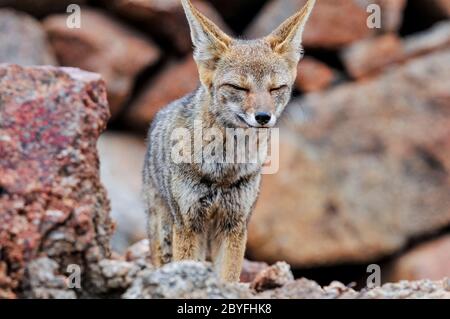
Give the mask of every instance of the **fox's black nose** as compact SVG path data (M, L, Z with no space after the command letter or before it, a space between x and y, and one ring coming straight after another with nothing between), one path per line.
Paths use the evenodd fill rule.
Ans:
M257 112L255 115L255 119L259 125L264 125L270 122L272 115L270 113L264 112Z

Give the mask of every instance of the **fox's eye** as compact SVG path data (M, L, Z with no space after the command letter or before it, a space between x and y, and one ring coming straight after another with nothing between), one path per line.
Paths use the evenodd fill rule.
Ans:
M273 93L280 91L288 87L287 85L280 85L282 86L275 87L270 89L270 92Z
M249 92L249 89L242 87L239 86L234 84L226 84L224 85L238 91Z

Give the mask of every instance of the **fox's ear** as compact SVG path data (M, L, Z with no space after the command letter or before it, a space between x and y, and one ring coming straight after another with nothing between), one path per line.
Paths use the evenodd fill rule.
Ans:
M191 36L194 47L194 57L197 63L209 63L209 61L214 60L228 49L228 47L231 42L231 38L222 31L212 22L197 10L192 4L190 0L181 0L191 31Z
M316 0L307 0L307 2L303 8L285 21L274 31L269 36L265 37L275 52L291 57L298 62L302 53L302 37L305 26L315 4Z

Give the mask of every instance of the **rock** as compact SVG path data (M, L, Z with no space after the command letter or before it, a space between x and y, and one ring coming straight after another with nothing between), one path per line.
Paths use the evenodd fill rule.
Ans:
M126 261L139 263L140 264L145 264L148 259L150 252L148 239L144 239L135 243L126 249L124 256ZM244 259L242 270L240 278L240 282L249 283L253 281L258 273L265 269L269 267L269 265L263 262L257 262L251 261Z
M428 280L413 282L404 281L396 284L388 284L369 290L356 291L338 282L333 282L328 286L322 287L313 281L305 279L283 281L272 277L276 281L283 285L278 288L266 290L260 293L256 292L245 284L227 283L221 281L213 271L210 264L191 261L169 263L158 270L144 269L139 273L129 289L123 294L121 298L130 299L174 298L181 299L247 299L251 298L304 299L396 299L431 298L448 299L450 295L450 279L439 281L432 281ZM276 271L272 274L276 276Z
M48 43L46 35L38 21L28 15L8 9L0 9L0 63L12 63L29 66L30 65L57 65L56 59Z
M231 299L250 298L252 295L248 287L243 284L233 284L221 282L218 276L213 270L211 264L207 264L193 261L182 261L184 262L170 263L156 270L144 270L122 297L126 299L158 299L169 298L184 299L188 298L201 299L215 299L222 298Z
M44 26L49 35L50 41L61 65L77 67L90 71L100 73L107 84L109 105L113 116L117 114L130 94L134 84L134 80L138 73L157 62L160 55L158 48L149 40L126 26L95 9L82 8L82 27L71 29L66 27L66 14L48 16L44 21Z
M322 287L314 281L303 278L293 281L291 281L279 288L262 292L258 296L258 298L271 299L335 299L356 298L357 292L339 282L334 282L326 287Z
M429 0L431 1L427 1L426 5L427 9L431 9L437 16L445 18L449 18L450 16L450 1L448 0Z
M450 277L450 234L420 245L412 249L402 256L395 260L390 267L388 281L413 280L429 279L434 280L439 280L445 277Z
M67 8L70 4L83 4L87 2L86 0L38 0L40 1L32 0L0 0L0 7L11 7L21 11L24 11L28 13L38 17L42 17L47 14L59 12L66 12Z
M240 282L247 283L249 283L253 281L260 272L268 268L269 266L268 264L264 262L260 262L250 261L246 259L244 259L244 260L240 277Z
M63 270L69 264L79 264L83 269L83 282L89 283L89 269L83 268L86 263L103 259L109 256L109 242L113 227L109 214L109 203L105 190L100 182L96 141L101 132L105 129L109 114L104 84L99 75L71 68L39 67L22 67L15 65L1 64L0 69L0 234L1 259L0 276L4 284L5 278L10 282L6 288L16 292L21 283L27 263L43 254L57 262Z
M339 282L334 282L327 286L322 288L316 282L305 279L300 279L295 281L290 282L282 287L272 290L266 291L258 295L258 298L291 299L425 299L446 299L450 298L449 279L438 281L434 281L426 280L413 282L403 281L399 283L392 284L386 284L382 286L371 289L364 289L358 292L346 286Z
M303 37L303 42L304 46L309 47L333 49L342 47L356 41L367 37L374 32L366 26L367 18L366 8L358 4L359 0L321 0L316 2L316 6L306 27ZM306 0L272 0L263 8L257 17L250 25L245 35L250 38L257 38L265 36L271 32L287 18L299 10L306 2Z
M382 69L399 61L404 58L402 41L396 34L386 34L378 37L366 39L355 43L343 50L341 56L344 64L347 70L352 77L358 79L376 74L382 71Z
M308 56L303 58L298 65L298 73L295 84L297 89L304 92L313 92L322 90L328 87L337 80L336 74L329 66L324 63L313 58Z
M407 0L358 0L363 7L367 9L371 4L376 4L380 6L381 12L381 32L398 32L402 26L403 18L404 11L407 4ZM368 15L373 13L373 11L369 11Z
M326 92L307 94L304 99L295 101L287 108L284 119L285 124L280 133L280 161L278 174L263 176L261 194L249 224L248 253L252 259L270 262L285 260L294 267L368 261L397 252L412 238L450 225L450 198L449 194L450 148L450 98L450 49L415 59L370 81L348 84Z
M143 0L117 0L109 1L103 3L118 14L135 22L142 24L144 29L161 42L163 42L169 46L174 48L181 53L185 53L191 50L192 46L189 28L180 0L149 1ZM219 13L207 2L197 0L193 2L196 7L225 31L231 34L228 28L221 18Z
M125 253L125 259L128 261L135 261L143 259L147 259L149 256L150 251L149 248L149 243L148 239L143 239L134 244L127 248L126 252Z
M199 85L199 79L197 68L193 58L190 56L180 62L169 65L158 75L148 83L137 98L130 106L125 115L126 120L130 127L143 131L147 130L150 122L159 110L168 104L195 90Z
M35 299L76 299L77 297L76 292L68 287L68 279L64 276L58 274L59 270L59 266L57 262L46 257L42 257L31 261L27 266L26 271L26 286L22 288L26 291L25 297Z
M433 28L407 37L402 40L397 35L391 34L382 35L378 37L362 40L351 45L343 50L341 56L344 64L350 75L358 79L369 76L373 76L379 73L386 67L396 63L402 63L410 59L425 55L432 52L442 50L450 47L450 22L447 21L436 24Z
M420 281L402 281L398 283L390 283L373 289L360 292L357 297L361 299L450 299L450 279L446 278L446 279L439 281L424 280Z
M143 137L142 139L129 134L108 132L101 136L98 142L98 146L100 161L100 165L101 179L109 195L111 203L111 217L117 222L117 227L111 241L112 249L117 252L123 253L128 246L135 242L147 237L146 226L146 219L141 194L141 172L146 149Z
M111 293L115 297L119 297L134 281L139 273L144 267L135 263L119 260L104 259L98 262L98 264L91 264L92 280L92 284L95 289L95 294L102 294L105 296L111 297Z
M450 47L450 21L444 21L437 24L430 29L422 32L411 35L405 38L403 43L405 58L413 58Z
M294 277L292 273L288 264L284 262L277 262L277 263L263 270L256 275L255 279L251 283L250 287L256 291L260 292L266 290L284 286L287 283L294 280Z

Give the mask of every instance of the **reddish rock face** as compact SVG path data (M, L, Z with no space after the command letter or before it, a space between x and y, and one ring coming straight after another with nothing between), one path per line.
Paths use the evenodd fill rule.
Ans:
M104 84L99 75L69 68L39 67L22 67L15 65L1 64L0 69L0 255L0 295L19 290L25 267L29 261L43 254L57 261L62 268L69 263L75 263L84 268L86 260L96 261L109 255L109 241L113 226L108 214L109 204L105 191L99 180L99 172L96 140L105 128L109 113ZM88 269L82 273L89 277Z
M350 75L357 79L375 75L381 72L387 67L395 63L400 63L410 59L450 47L450 22L446 21L437 24L428 30L409 36L403 39L394 34L388 34L364 40L354 43L343 50L341 56L344 64Z
M82 8L82 27L71 29L66 26L67 15L54 15L44 19L44 26L49 35L50 41L61 65L77 67L90 71L100 73L105 81L107 86L109 103L113 116L118 113L131 92L134 83L134 79L140 71L154 64L158 60L160 53L157 47L149 40L138 34L119 22L94 9Z
M250 222L248 245L249 254L253 259L271 262L284 259L294 267L345 262L359 262L372 260L397 251L412 237L450 225L450 112L450 64L450 51L446 50L415 59L370 81L345 85L329 91L310 94L287 107L284 121L287 125L280 133L280 168L278 174L263 176L261 194Z
M26 14L7 9L0 9L0 63L13 63L23 65L57 65L56 59L48 42L47 37L39 22Z
M401 39L396 34L388 34L377 37L363 40L352 45L343 50L342 57L343 62L350 75L355 79L373 75L382 71L386 67L399 61L404 58L403 47Z
M329 67L325 64L311 57L304 57L298 65L297 77L295 83L298 90L305 92L310 92L319 91L324 89L330 86L337 78L335 72Z
M139 23L143 24L147 32L168 45L174 48L181 53L185 53L191 50L192 46L189 28L180 0L146 1L148 0L106 0L105 4L120 15ZM198 0L194 0L193 3L198 9L226 32L230 33L229 29L215 8L207 2Z
M126 120L130 127L135 129L144 130L148 128L150 122L159 110L168 104L195 90L200 85L197 67L192 57L191 56L178 63L169 65L146 86L127 111Z
M446 277L450 277L450 234L420 245L412 249L404 255L398 258L390 267L388 279L390 281L411 280L419 280L424 279L439 280Z
M359 4L366 9L373 4L379 5L381 12L381 31L386 32L395 32L399 30L402 24L403 20L403 13L407 3L407 0L358 0ZM372 11L367 13L368 16L374 12Z
M359 5L357 0L321 0L316 2L316 5L305 29L303 40L303 44L307 47L330 48L338 48L360 39L367 37L374 32L366 26L368 15L364 6ZM264 7L259 15L251 24L245 35L251 38L257 38L268 35L271 32L287 18L302 8L306 0L275 0L270 2Z

